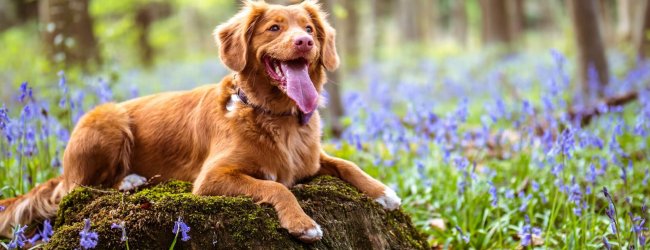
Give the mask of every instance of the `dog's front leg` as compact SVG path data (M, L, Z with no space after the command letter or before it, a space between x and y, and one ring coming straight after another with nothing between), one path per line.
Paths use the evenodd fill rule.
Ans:
M197 195L219 195L234 196L243 195L251 197L255 202L271 204L277 212L282 227L288 230L289 233L303 241L309 243L317 241L321 239L323 234L320 226L303 211L294 195L282 184L272 181L257 179L243 173L235 168L215 166L200 175L194 184L193 193Z
M321 167L318 174L325 175L329 175L337 177L351 184L369 196L382 205L385 209L392 210L399 208L401 200L393 190L370 176L362 170L355 164L349 161L338 158L332 157L321 151L320 160Z

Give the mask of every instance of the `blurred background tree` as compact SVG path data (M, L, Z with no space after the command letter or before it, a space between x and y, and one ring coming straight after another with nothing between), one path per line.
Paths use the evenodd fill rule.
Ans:
M341 88L360 88L368 82L360 73L371 62L393 60L401 62L397 67L412 67L418 58L451 58L462 53L482 51L490 55L491 60L498 60L535 50L555 48L571 57L576 56L580 66L575 70L576 90L601 92L588 84L594 71L600 85L606 85L614 72L608 66L608 50L618 50L630 56L625 64L634 64L637 56L646 57L650 51L650 40L647 35L650 24L650 4L644 0L553 0L537 1L515 0L322 0L323 8L330 13L329 19L338 32L337 40L342 61L341 70L330 74L328 115L333 134L339 134L342 126L339 118L344 114L341 92ZM0 0L0 44L3 54L0 60L1 91L13 88L22 81L37 76L48 79L34 84L46 84L53 81L58 71L79 72L81 76L104 75L110 83L138 90L144 94L169 89L185 89L208 82L216 82L228 72L219 62L212 34L214 27L232 16L239 9L240 1L234 0L197 1L193 0L138 0L124 1L102 0ZM272 3L295 3L299 0L267 0Z

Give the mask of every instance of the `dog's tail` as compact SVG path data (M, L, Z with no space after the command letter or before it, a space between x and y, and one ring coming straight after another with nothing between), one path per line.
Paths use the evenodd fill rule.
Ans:
M0 200L0 232L0 236L11 238L12 228L16 225L24 225L40 219L50 218L55 215L61 198L70 191L65 186L63 182L63 177L59 176L39 185L31 190L27 194L12 198Z

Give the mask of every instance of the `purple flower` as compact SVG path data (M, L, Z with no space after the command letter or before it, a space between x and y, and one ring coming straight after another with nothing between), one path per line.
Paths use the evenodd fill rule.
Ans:
M41 230L30 239L29 238L29 243L33 245L34 244L39 240L43 242L49 242L50 238L53 234L53 230L49 220L45 220L43 224L43 229Z
M520 192L518 195L518 196L521 200L521 204L519 208L520 213L521 212L525 211L532 196L531 194L526 195L525 196L523 192Z
M65 108L67 103L69 102L68 98L68 93L69 91L66 82L67 82L63 71L60 71L58 74L59 78L59 82L58 84L60 89L62 93L61 98L59 102L59 107L61 108Z
M186 234L190 231L190 227L179 217L177 221L176 220L172 231L172 233L173 233L177 235L180 232L182 235L181 241L188 241L190 238L190 236Z
M588 173L587 174L586 179L589 183L594 184L596 183L596 180L598 175L594 164L592 164L594 163L590 164Z
M610 220L610 226L614 234L617 234L617 227L618 229L616 210L611 196L606 188L607 187L603 187L603 193L608 200L609 204L605 211Z
M463 231L459 226L455 226L455 227L458 231L460 233L461 237L465 243L469 243L470 239L470 236L469 235L465 235Z
M638 239L641 246L645 246L646 242L646 238L643 232L648 230L648 228L644 226L646 221L644 218L640 217L633 217L631 212L630 211L629 216L633 223L631 232L632 231L636 234Z
M520 241L521 246L530 246L533 242L533 236L537 237L541 237L541 229L540 229L536 227L532 227L528 215L525 215L525 221L524 225L520 231L519 234L521 238L521 243Z
M84 226L83 230L79 232L80 238L80 244L82 248L87 249L91 249L96 247L97 245L98 239L98 235L95 231L90 231L91 227L91 224L90 219L84 219Z
M496 207L498 203L498 200L497 189L494 184L490 181L488 183L490 187L489 188L489 193L491 196L491 205L494 207Z
M28 100L33 100L33 96L32 89L33 88L29 87L28 82L23 82L20 87L21 94L19 98L20 102L23 103L24 103L26 98L30 99Z
M539 191L540 185L539 187L539 183L533 180L531 184L532 190L535 192Z
M506 199L513 199L514 197L514 193L515 193L514 191L509 189L509 190L506 191L505 195Z
M111 228L112 229L120 229L122 233L121 240L123 242L128 240L128 238L126 234L125 223L124 221L123 221L118 224L116 223L112 223Z
M609 242L605 236L603 236L602 239L604 247L608 250L611 250L612 248Z
M24 247L26 242L28 241L25 235L24 234L28 226L24 225L26 226L21 227L18 225L13 231L13 237L9 244L7 245L9 249L18 249Z
M0 212L4 211L5 209L5 207L4 206L0 206Z

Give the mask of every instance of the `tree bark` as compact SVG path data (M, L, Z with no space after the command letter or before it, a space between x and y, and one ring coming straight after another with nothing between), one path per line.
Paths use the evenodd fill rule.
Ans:
M647 58L650 53L650 40L648 37L650 30L650 3L647 1L643 1L643 3L638 5L642 8L641 13L638 17L636 22L638 23L635 28L637 29L635 37L635 41L634 45L638 52L638 56L642 58Z
M512 42L512 37L509 30L509 17L506 4L506 1L501 0L497 1L489 0L480 0L482 12L482 22L483 28L482 37L485 44L501 44L508 45Z
M97 249L123 249L126 242L121 242L122 230L111 228L111 224L124 222L130 249L168 249L176 236L172 232L175 221L181 218L190 228L188 241L182 241L179 235L174 249L430 249L426 239L413 225L409 217L400 210L387 212L378 204L339 179L331 177L319 177L304 184L297 185L291 189L305 212L321 225L324 234L323 239L313 244L305 244L292 237L285 229L281 228L275 211L271 206L255 204L250 198L216 196L202 197L191 195L191 183L175 181L163 184L132 194L126 194L116 191L78 188L62 200L54 227L55 233L44 249L73 249L79 247L79 234L87 217L92 223L91 230L99 234Z
M11 27L17 23L18 21L17 11L17 7L14 1L0 1L0 32L1 32Z
M41 33L43 40L45 49L49 57L52 61L57 63L62 62L67 65L80 64L85 67L87 63L93 62L100 63L100 57L96 39L93 32L93 21L88 11L89 0L41 0L39 4L39 15L40 23L43 24Z
M399 29L401 32L401 36L405 42L428 42L432 36L433 30L433 24L435 21L437 14L434 10L432 1L428 0L398 0L398 17Z
M603 86L607 85L609 80L609 74L601 32L596 5L596 1L586 0L570 0L570 6L576 39L576 43L578 50L578 71L580 80L582 84L582 88L585 93L593 93L593 88L599 88L595 90L599 96L603 96ZM589 71L591 67L596 71L598 79L590 79ZM599 83L595 86L590 86L590 81Z
M457 0L452 2L452 13L451 20L452 32L457 41L464 46L467 44L467 38L468 28L467 13L466 9L465 0Z
M525 21L526 16L525 15L524 0L508 0L509 24L509 30L512 40L518 39L522 34L525 28Z
M152 2L138 7L134 20L136 25L138 36L138 44L140 55L140 60L143 65L147 67L152 66L154 59L155 51L149 40L150 26L156 21L168 17L171 13L171 6L169 3L157 2Z
M339 138L343 131L343 127L341 123L341 119L344 115L344 110L342 102L341 92L339 84L340 84L340 70L332 72L327 72L327 76L328 80L324 87L328 95L327 106L325 109L326 119L327 124L332 136ZM328 20L335 28L339 28L339 21L333 14L333 7L336 3L336 0L326 0L322 2L325 11L331 15L328 15ZM336 40L340 41L342 35L338 35Z
M600 0L595 3L599 14L599 21L601 32L603 38L603 42L607 44L613 44L615 41L614 23L613 2L608 0Z
M630 2L632 0L619 0L617 3L618 20L617 31L618 40L623 42L627 42L632 41L632 21L634 20L633 15L633 9L630 7L632 6Z

